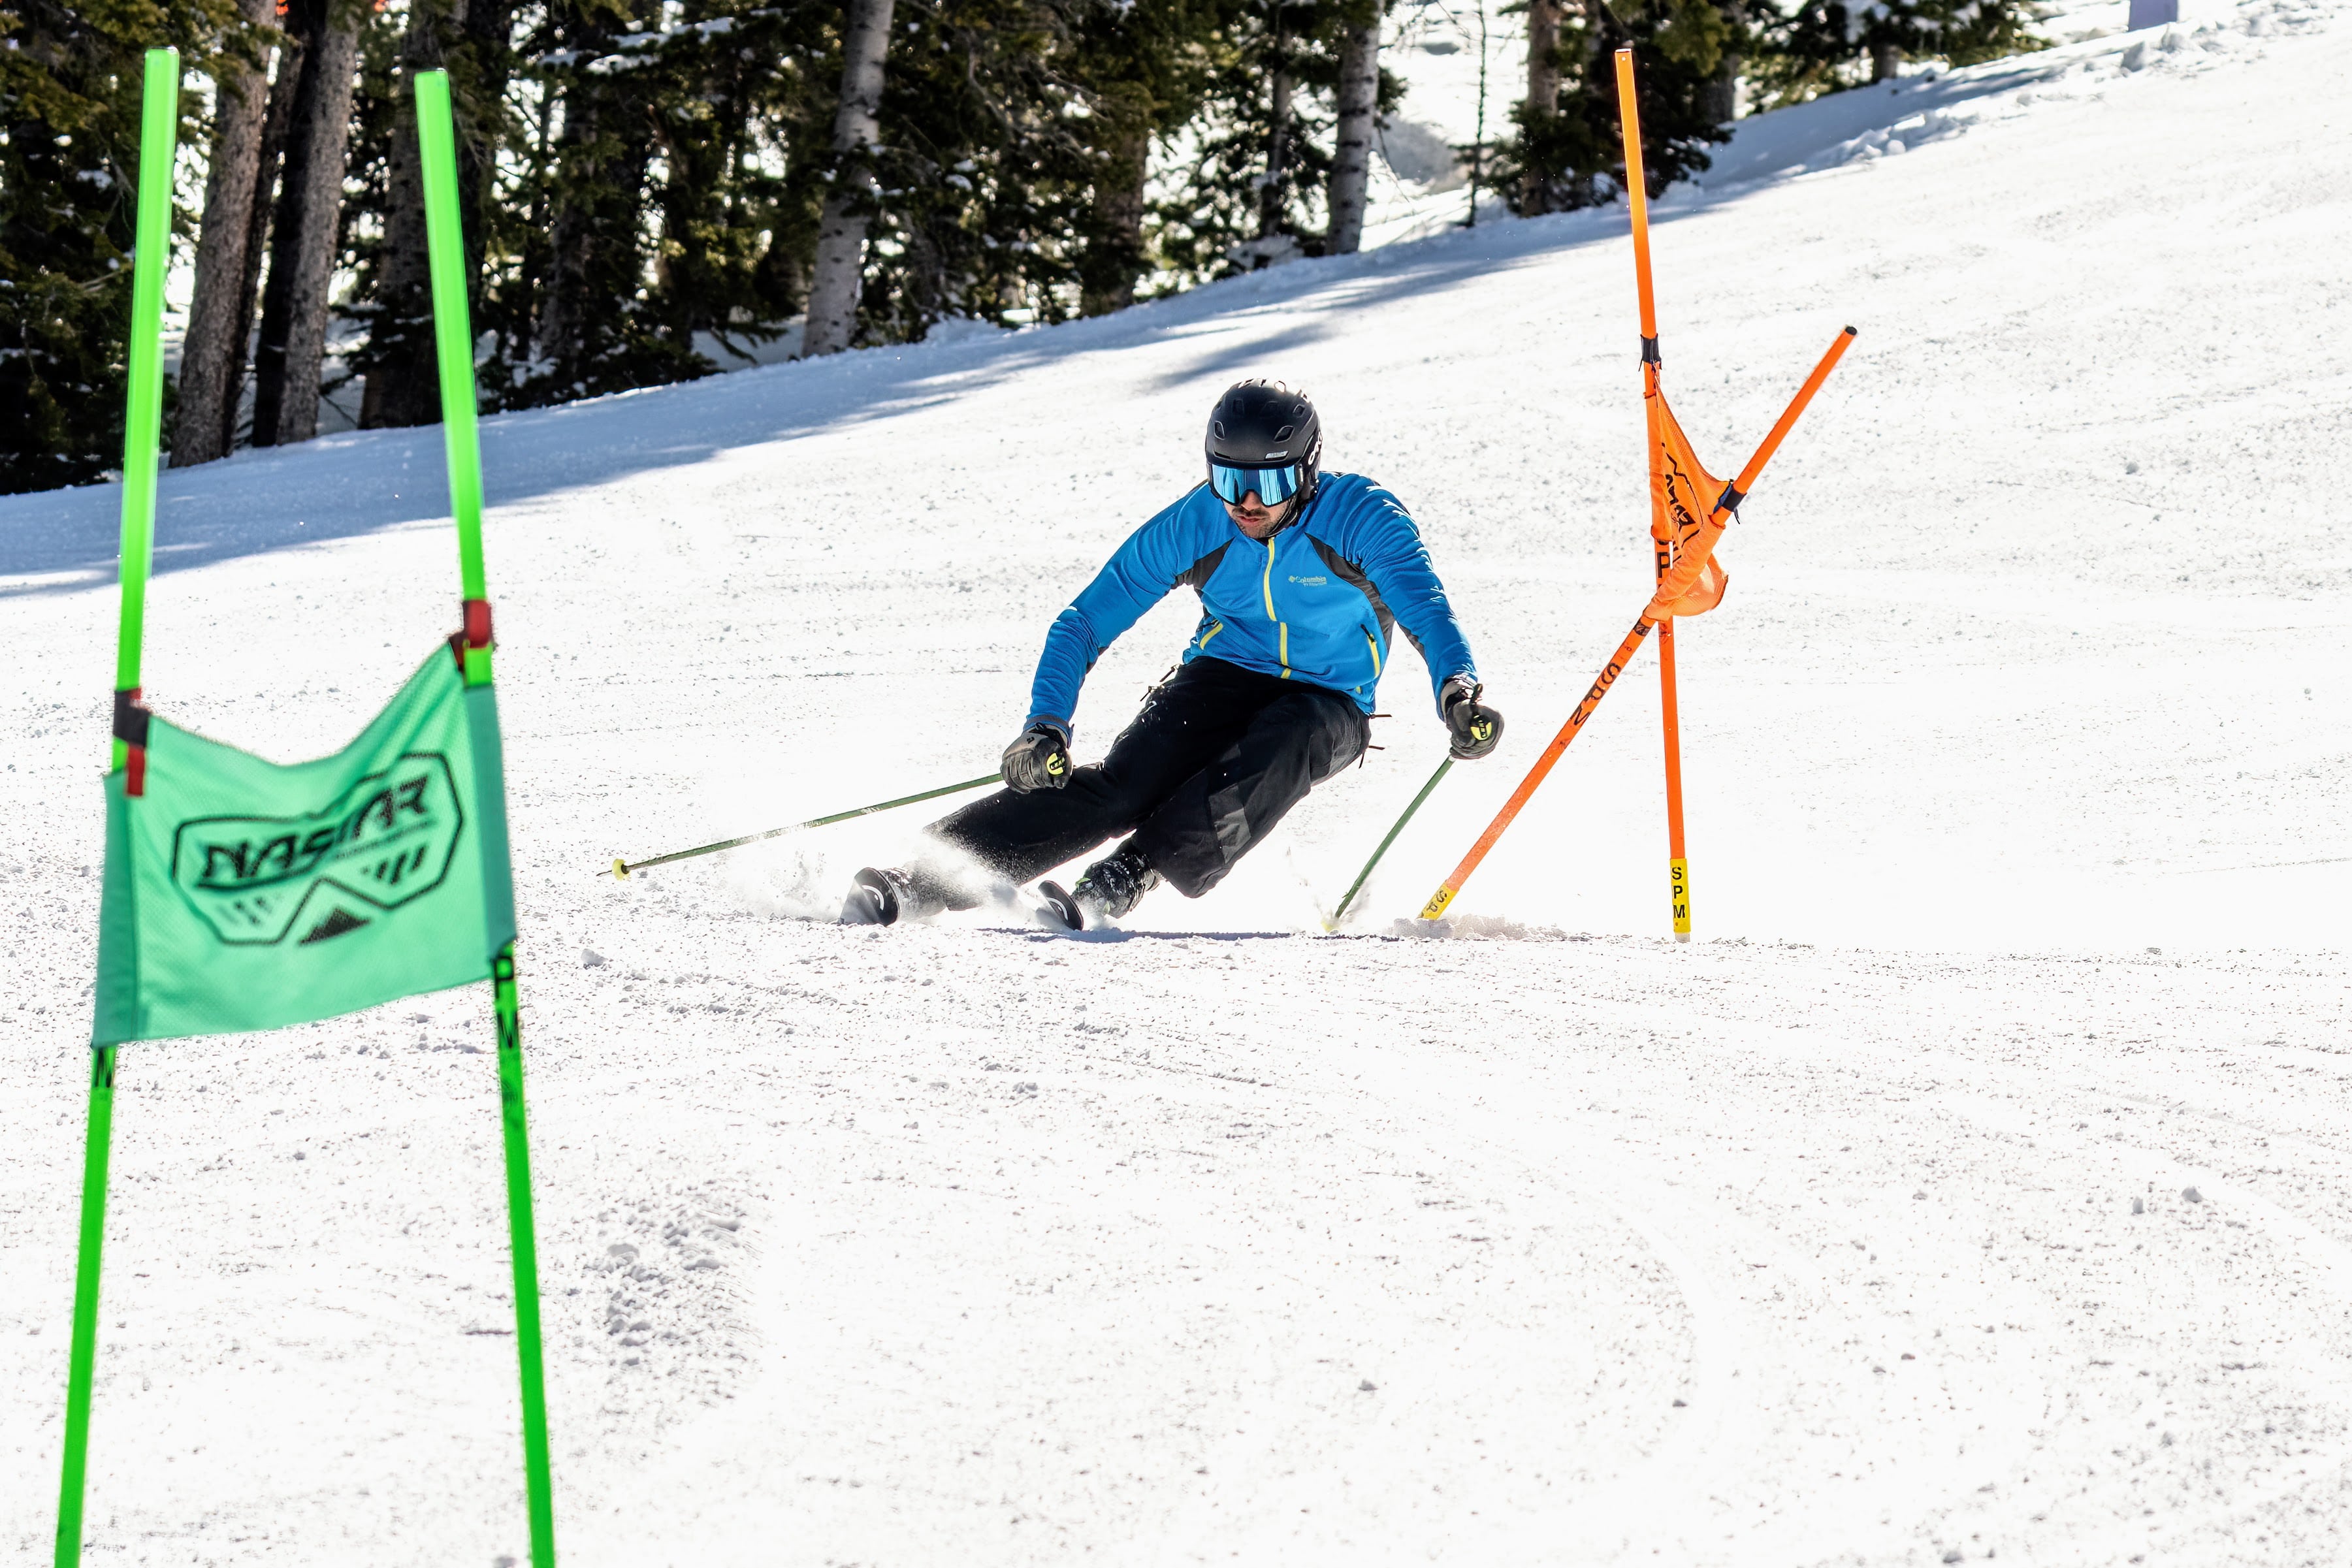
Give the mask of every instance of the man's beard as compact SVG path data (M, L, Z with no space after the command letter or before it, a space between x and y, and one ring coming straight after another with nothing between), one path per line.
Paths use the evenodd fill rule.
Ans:
M1262 541L1271 538L1290 523L1297 511L1300 497L1295 495L1280 507L1267 513L1267 520L1262 525L1253 523L1244 527L1244 532L1254 538Z

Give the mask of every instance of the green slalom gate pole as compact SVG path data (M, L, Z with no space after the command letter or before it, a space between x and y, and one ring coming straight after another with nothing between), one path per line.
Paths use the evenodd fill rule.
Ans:
M1450 769L1454 758L1450 754L1441 763L1377 847L1326 924L1326 932L1336 931L1350 904L1381 859L1412 817L1431 795Z
M121 601L116 682L118 712L139 700L145 594L150 568L159 456L162 395L162 304L168 256L178 113L179 60L176 49L162 48L145 54L131 321L127 345L129 382L125 432L120 559ZM117 1048L108 1046L93 1051L55 1557L56 1568L75 1568L80 1562ZM111 768L144 767L120 736L111 742Z
M100 1290L100 1265L106 1205L116 1047L106 1047L93 1051L63 1458L55 1558L57 1568L76 1568L80 1560L86 1483L86 1464Z
M533 1568L553 1568L554 1552L551 1465L545 1408L541 1311L528 1146L518 998L512 944L502 948L494 964L493 977L504 1150L507 1175L526 1458L528 1507Z
M119 575L121 591L116 688L135 702L141 681L144 601L150 568L159 458L163 384L161 329L173 204L172 170L177 144L179 60L175 48L148 50L145 58L142 125L138 180L131 319L127 348L129 386L125 432ZM117 739L111 766L119 769L127 766L127 745Z
M463 658L467 686L492 685L491 640L482 542L482 498L472 338L467 293L448 77L436 69L414 76L428 242L428 259L441 405L453 517L458 532L464 606ZM507 1177L528 1507L532 1568L553 1568L555 1553L541 1330L517 986L512 943L496 954L492 966L504 1156Z
M477 415L475 366L466 278L448 78L446 71L419 71L414 78L428 237L428 263L446 455L453 515L459 538L462 594L468 606L488 603L482 542L482 488ZM467 685L490 685L490 652L487 623L478 648L469 608L465 667Z
M633 873L653 866L706 855L900 807L998 783L1003 779L1000 772L782 827L631 862L616 857L608 873L625 881Z

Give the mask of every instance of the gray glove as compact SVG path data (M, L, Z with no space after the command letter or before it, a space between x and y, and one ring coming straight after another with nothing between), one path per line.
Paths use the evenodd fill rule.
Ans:
M1451 737L1450 754L1456 759L1478 760L1491 754L1498 745L1505 726L1501 714L1479 702L1484 686L1458 674L1446 680L1441 695L1441 709Z
M1002 771L1005 785L1017 793L1025 794L1046 789L1060 789L1067 784L1073 767L1068 752L1068 733L1052 722L1041 720L1030 726L1003 754Z

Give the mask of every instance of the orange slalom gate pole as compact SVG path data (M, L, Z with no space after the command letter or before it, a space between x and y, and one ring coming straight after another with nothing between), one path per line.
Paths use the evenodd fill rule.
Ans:
M1568 720L1463 860L1420 912L1419 919L1439 920L1460 890L1567 749L1621 673L1629 665L1656 620L1646 608Z
M1664 758L1670 864L1670 911L1675 941L1688 943L1692 930L1690 889L1684 822L1674 617L1662 620L1657 628L1661 693Z
M1621 110L1629 203L1632 217L1641 332L1645 367L1657 364L1655 312L1649 249L1646 188L1638 123L1638 110L1634 88L1633 50L1629 47L1616 50L1614 58Z
M1482 834L1420 913L1422 920L1439 919L1582 728L1615 681L1630 664L1650 631L1664 618L1664 608L1688 592L1704 569L1734 509L1745 499L1769 460L1855 337L1856 329L1849 326L1835 339L1754 455L1712 510L1699 547L1683 555L1660 583L1656 592L1571 715Z
M1617 49L1614 57L1632 226L1640 316L1647 451L1654 455L1661 439L1656 413L1662 362L1655 320L1645 182L1633 49ZM1688 942L1691 933L1690 890L1685 835L1679 733L1678 687L1674 617L1657 622L1663 742L1670 862L1670 915L1676 941ZM1662 582L1674 562L1672 533L1653 482L1653 534L1657 574Z
M1717 504L1715 517L1718 518L1732 512L1747 498L1760 473L1857 335L1857 329L1850 325L1843 329L1749 460Z

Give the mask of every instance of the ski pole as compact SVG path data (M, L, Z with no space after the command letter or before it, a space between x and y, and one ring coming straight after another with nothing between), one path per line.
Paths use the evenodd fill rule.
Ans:
M709 854L888 810L998 783L1002 773L993 774L782 827L631 862L617 857L607 873L625 881L634 873L653 866Z
M1856 329L1849 326L1836 338L1743 470L1715 505L1695 547L1683 551L1675 564L1570 717L1483 833L1420 913L1419 919L1438 919L1572 742L1617 679L1631 664L1652 628L1667 617L1667 607L1689 591L1705 568L1735 508L1746 497L1768 461L1854 338Z
M1336 931L1351 902L1398 836L1449 770L1454 759L1450 753L1441 763L1377 847L1325 925L1327 933Z

